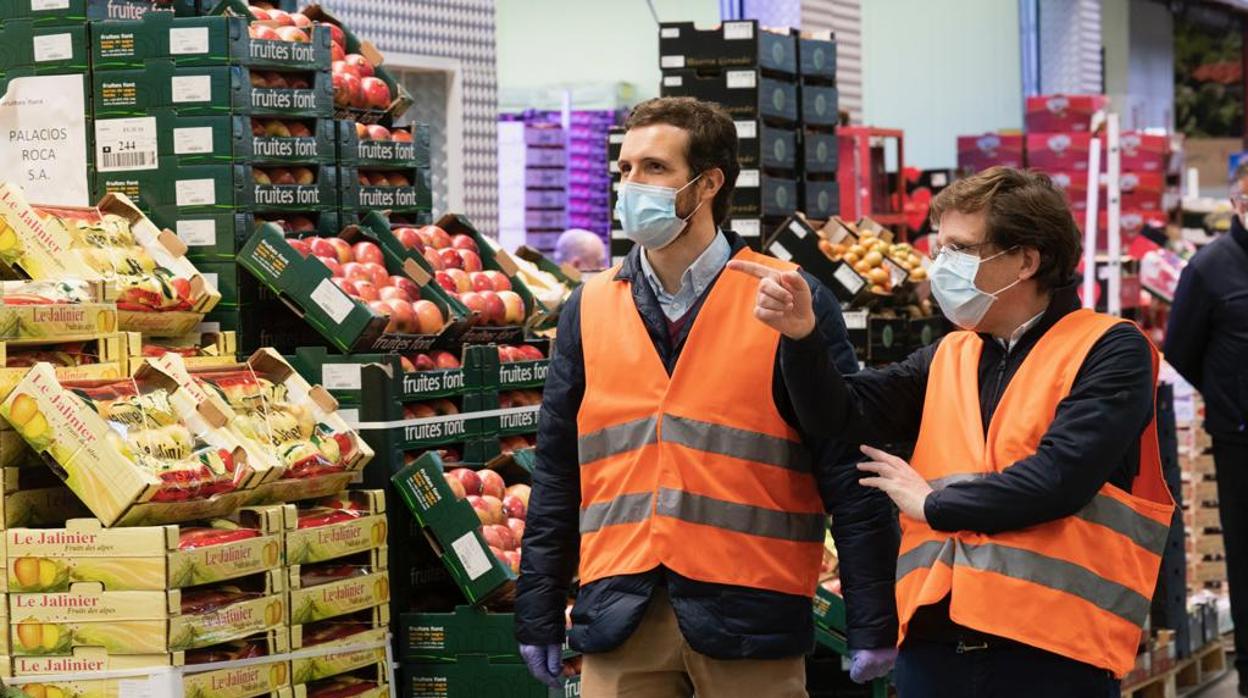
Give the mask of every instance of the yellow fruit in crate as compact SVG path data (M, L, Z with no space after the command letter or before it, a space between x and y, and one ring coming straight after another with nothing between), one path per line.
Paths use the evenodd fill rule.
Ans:
M851 267L855 265L860 261L861 257L853 252L847 252L843 255L842 259L845 263L850 265Z
M833 245L825 240L818 240L817 246L821 253L830 259L836 259L836 253Z
M889 271L881 267L876 267L871 269L870 269L867 276L869 281L874 284L883 285L887 283L889 279Z
M29 419L24 426L17 429L28 439L31 440L37 439L47 433L49 426L45 417L41 413L37 413Z
M878 241L873 245L873 249L878 252L882 255L886 254L888 250L888 244L883 241Z
M865 275L869 273L872 267L864 260L857 262L854 266L854 270L860 274Z
M869 287L871 292L877 294L887 294L887 291L884 287L877 284L873 284Z
M871 267L878 267L883 261L883 255L877 251L870 251L863 257L863 261Z
M927 280L927 271L920 266L913 269L910 273L910 280L917 282Z
M39 413L38 407L34 398L27 394L23 393L15 396L10 405L8 418L11 425L17 429L21 429L24 425L28 423L33 416Z
M849 247L846 254L852 254L860 258L867 252L864 246L860 244L854 244Z

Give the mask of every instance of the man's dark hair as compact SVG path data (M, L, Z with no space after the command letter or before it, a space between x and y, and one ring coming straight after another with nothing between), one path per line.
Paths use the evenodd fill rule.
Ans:
M685 130L689 134L686 158L694 176L718 167L724 174L724 184L714 198L712 207L715 224L722 224L730 212L731 198L740 169L738 162L738 140L735 125L731 117L720 105L687 97L664 97L648 100L636 106L625 123L625 130L662 123Z
M1044 173L997 166L987 169L969 177L956 181L937 195L931 204L930 217L933 227L938 227L942 214L951 210L966 214L985 213L986 240L1001 251L1021 246L1039 251L1039 267L1034 277L1043 291L1071 283L1082 253L1082 239L1070 210L1066 194Z

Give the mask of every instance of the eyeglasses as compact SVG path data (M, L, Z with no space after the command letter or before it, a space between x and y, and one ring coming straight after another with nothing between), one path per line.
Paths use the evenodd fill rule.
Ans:
M959 245L955 243L947 245L937 245L932 248L929 255L932 260L936 259L946 252L951 253L965 253L970 254L974 251L986 245L991 244L989 240L970 245Z

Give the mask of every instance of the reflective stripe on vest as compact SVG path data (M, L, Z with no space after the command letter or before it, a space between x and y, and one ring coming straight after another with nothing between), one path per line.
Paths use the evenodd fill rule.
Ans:
M1148 612L1174 508L1161 474L1155 421L1151 421L1139 438L1140 464L1130 493L1106 483L1083 508L1070 516L1022 529L989 534L965 531L952 534L936 531L925 523L902 516L903 539L896 572L898 607L903 641L916 608L950 598L950 616L960 624L985 633L1001 636L1124 675L1131 669ZM1049 329L1024 360L1005 391L985 433L979 405L978 366L983 341L971 332L956 332L943 339L930 368L919 438L911 462L935 491L997 474L1035 453L1094 344L1121 320L1082 310L1068 315ZM1159 358L1153 348L1154 381Z
M604 577L642 572L663 565L691 579L812 596L823 552L827 520L812 472L812 460L795 430L783 419L771 396L779 334L754 319L750 312L758 281L739 272L726 271L716 280L690 330L676 367L669 376L637 311L628 282L615 281L614 269L588 282L581 293L582 345L586 369L586 393L577 417L582 496L580 516L582 585ZM743 249L736 258L792 269L779 261Z

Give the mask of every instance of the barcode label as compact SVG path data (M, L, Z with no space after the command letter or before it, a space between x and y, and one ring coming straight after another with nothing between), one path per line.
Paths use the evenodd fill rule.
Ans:
M799 238L803 239L807 236L807 231L805 227L798 222L796 220L790 224L789 229Z
M865 330L867 327L868 311L847 311L843 313L843 318L847 329L856 330Z
M328 390L361 390L362 382L361 372L362 364L345 363L343 364L324 364L322 370L322 385Z
M187 28L176 28L170 29L169 34L170 54L175 55L191 55L209 53L209 29L205 27L189 27Z
M759 187L760 181L760 171L755 169L743 170L739 172L736 184L736 188L755 188Z
M750 89L757 86L756 76L755 71L729 71L726 75L726 84L728 89Z
M452 542L452 547L470 580L474 581L491 570L493 566L491 560L475 536L475 531L471 531Z
M184 128L175 128L173 133L174 145L174 153L178 155L201 154L211 153L213 149L213 132L212 127L186 127Z
M734 122L739 139L757 139L757 121L750 121L738 121Z
M683 76L665 76L663 79L663 85L667 87L679 87L683 85Z
M328 279L324 279L310 295L311 299L337 324L341 324L355 307L355 303L337 286Z
M757 219L736 219L732 221L732 230L743 237L752 237L756 238L761 236L761 222Z
M865 280L854 271L849 265L842 263L833 274L836 280L851 294L856 294L862 289L865 284Z
M96 121L96 150L97 168L99 172L150 170L158 168L158 131L155 117L139 117L135 118L109 119Z
M787 262L792 259L792 255L782 244L775 242L769 247L769 251L777 258Z

